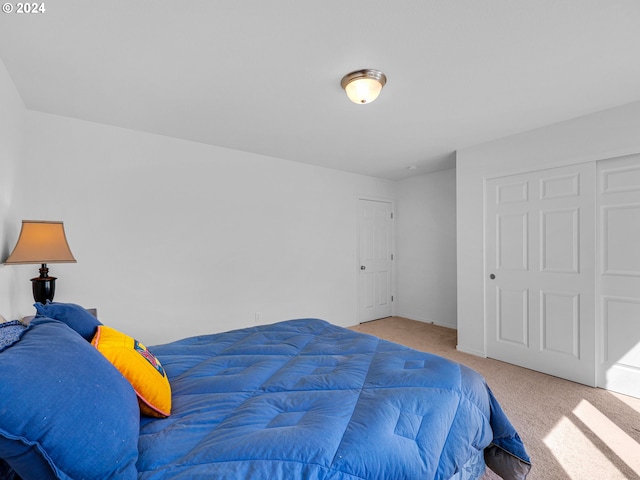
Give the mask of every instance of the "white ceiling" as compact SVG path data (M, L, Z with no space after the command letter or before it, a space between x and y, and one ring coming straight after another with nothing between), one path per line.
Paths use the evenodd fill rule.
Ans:
M196 0L185 1L169 0L44 0L46 12L35 14L0 14L0 54L27 108L41 111L395 180L454 166L454 150L640 99L640 0ZM367 105L351 104L339 85L343 74L360 68L379 68L389 79L377 101Z

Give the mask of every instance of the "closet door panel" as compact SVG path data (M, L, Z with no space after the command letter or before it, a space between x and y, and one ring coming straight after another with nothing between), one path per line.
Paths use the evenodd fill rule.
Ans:
M487 180L485 192L485 295L488 356L536 370L590 385L596 384L594 248L594 216L595 163L549 169Z
M598 162L598 270L597 274L599 323L599 349L598 386L640 398L640 154Z

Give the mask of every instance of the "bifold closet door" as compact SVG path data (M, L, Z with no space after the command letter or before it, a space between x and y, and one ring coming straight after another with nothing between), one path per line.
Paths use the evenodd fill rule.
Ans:
M640 398L640 154L598 162L598 223L599 227L598 244L598 309L600 318L598 386Z
M485 308L487 353L490 357L592 386L596 385L595 293L595 162L490 179L485 183Z

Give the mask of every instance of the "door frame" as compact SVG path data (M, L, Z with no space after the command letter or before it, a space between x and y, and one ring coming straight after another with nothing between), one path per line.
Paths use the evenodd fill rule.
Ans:
M359 205L361 201L372 201L390 204L392 216L391 227L391 236L390 247L393 258L391 262L391 284L390 288L393 299L391 306L391 315L396 315L396 302L395 300L396 294L395 290L396 286L396 263L395 259L396 255L396 228L395 230L396 223L395 200L391 198L365 195L358 195L355 202L355 214L356 218L355 227L356 232L355 237L355 244L354 265L356 293L355 302L356 324L360 323L360 304L359 300L360 290L360 277L359 273L360 267L360 241L361 233L359 213Z

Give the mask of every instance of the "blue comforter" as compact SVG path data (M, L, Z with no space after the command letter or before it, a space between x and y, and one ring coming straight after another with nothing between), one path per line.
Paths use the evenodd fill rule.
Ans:
M150 348L162 363L170 379L173 395L172 415L165 419L142 418L139 445L139 479L332 479L336 480L480 478L485 468L483 454L505 478L525 478L530 462L520 439L480 375L470 369L440 357L335 326L320 320L304 319L186 339Z

